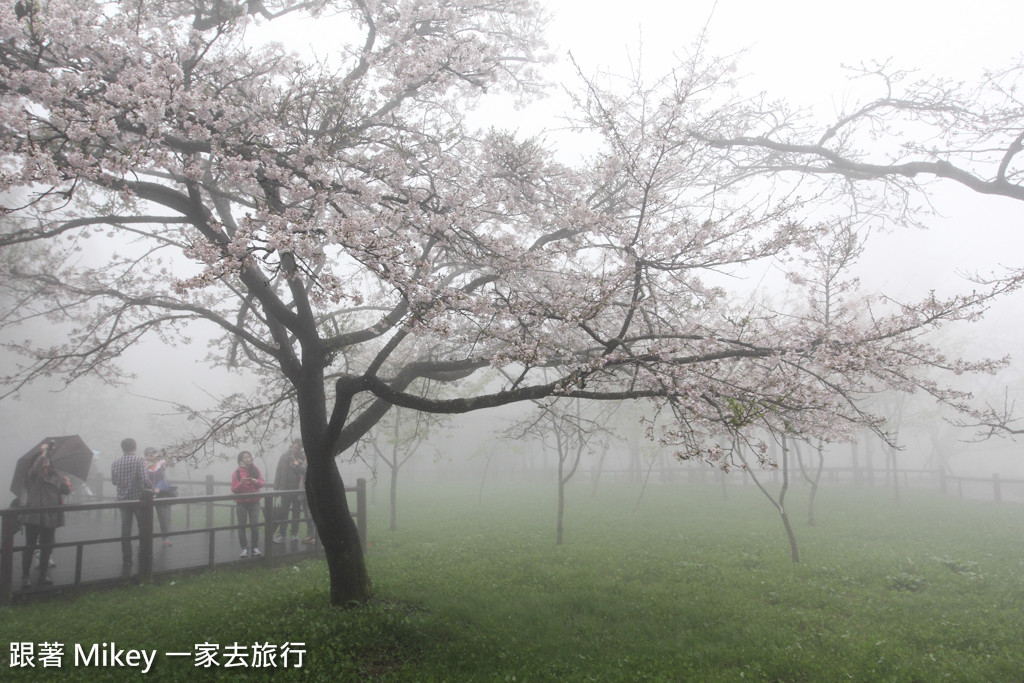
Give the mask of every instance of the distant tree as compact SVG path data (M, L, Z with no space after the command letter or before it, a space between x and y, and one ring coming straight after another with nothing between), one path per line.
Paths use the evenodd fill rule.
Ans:
M545 448L554 452L558 457L557 476L556 532L556 545L562 545L564 537L564 518L567 486L577 472L585 454L594 452L599 447L607 452L607 445L613 436L606 426L615 410L615 405L605 405L589 413L585 412L578 398L565 401L535 401L537 409L536 413L505 431L509 438L518 440L529 438L537 439Z
M815 509L815 504L820 481L824 466L824 444L820 438L813 448L816 457L813 464L809 462L805 464L803 454L798 441L793 441L792 446L796 457L799 470L801 474L810 487L808 499L808 526L816 526Z
M399 474L402 467L427 444L432 431L439 425L435 416L425 412L400 409L394 409L387 413L364 438L375 455L375 461L384 463L388 472L389 489L390 531L397 531L398 489Z
M366 600L372 587L335 458L362 438L394 406L435 413L460 413L535 399L642 400L661 417L659 439L690 457L720 458L707 437L765 429L834 440L860 424L880 431L882 422L859 402L881 388L922 389L964 410L966 396L919 374L925 368L954 365L957 371L986 371L992 363L948 362L921 334L945 321L971 319L1009 282L948 299L877 307L835 336L726 288L752 264L789 259L817 241L820 231L800 220L809 209L799 196L767 193L758 173L739 179L721 141L754 127L754 112L734 101L727 84L732 63L695 56L649 87L639 78L586 79L577 93L574 125L597 141L588 159L571 168L557 162L541 140L469 128L464 112L486 93L527 95L535 90L543 20L535 0L173 0L113 3L96 0L50 0L17 14L14 2L0 4L0 190L5 202L0 238L0 282L13 304L0 313L6 345L26 359L2 378L10 393L40 377L123 379L118 357L141 340L155 338L171 346L209 338L210 361L253 375L259 390L228 396L210 418L205 436L231 443L234 430L276 431L271 423L295 409L308 462L306 496L328 560L332 604ZM291 54L269 38L314 26L332 31L331 54ZM16 335L23 326L42 318L63 325L58 336ZM482 389L465 381L495 368L513 377ZM417 382L427 379L452 386L446 399L417 393Z
M842 221L829 229L799 258L799 266L788 273L789 277L806 284L806 323L816 326L824 336L844 336L843 328L855 323L861 312L857 307L865 300L858 292L860 281L851 275L851 270L863 253L865 236L858 233L849 221ZM808 526L816 526L815 503L824 463L823 442L819 437L815 450L816 466L808 468L805 464L799 440L783 441L783 450L791 443L799 471L810 487L808 502Z
M903 426L904 415L907 405L909 396L905 393L891 393L879 398L884 407L881 412L886 415L888 427L887 434L884 445L886 456L886 462L887 476L890 480L893 488L893 498L896 505L901 503L901 488L899 470L899 456L900 433Z

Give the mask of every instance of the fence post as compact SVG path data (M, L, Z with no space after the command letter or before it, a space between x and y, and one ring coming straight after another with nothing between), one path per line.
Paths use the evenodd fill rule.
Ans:
M367 523L366 482L365 478L357 478L356 489L357 498L356 502L357 516L357 526L358 532L362 546L365 552L367 545Z
M139 582L147 583L152 580L153 558L153 528L154 506L154 492L150 490L143 490L141 499L138 504L139 548Z
M947 488L947 483L946 474L944 469L939 469L938 473L939 475L940 489L942 494L946 495L948 493Z
M214 480L213 476L208 474L205 478L205 496L214 496ZM213 519L213 503L209 501L206 504L206 527L210 528L214 526Z
M992 476L993 480L993 484L994 496L995 502L1001 502L1001 485L1000 478L998 473L994 473Z
M0 522L0 605L10 605L12 601L13 566L13 556L14 538L18 516L8 513L2 515Z
M276 525L276 521L273 516L274 514L274 504L276 495L265 495L263 499L263 511L264 519L263 540L264 554L268 561L272 558L274 550L273 536Z

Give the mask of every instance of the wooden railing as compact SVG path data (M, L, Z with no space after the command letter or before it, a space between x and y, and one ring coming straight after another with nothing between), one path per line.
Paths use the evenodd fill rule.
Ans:
M902 488L933 488L946 495L998 502L1024 501L1024 478L1005 477L997 473L986 476L961 476L949 474L941 470L925 469L882 469L843 467L826 467L822 469L820 483L825 486L847 483L870 486L891 486L895 480ZM675 467L657 467L650 470L604 470L601 475L619 478L626 476L647 477L652 481L720 482L723 486L750 483L750 475L738 467L727 473L713 466L685 464ZM782 476L781 469L756 471L756 475L764 481L778 482ZM790 482L798 485L805 480L798 470L790 469Z
M172 538L199 535L207 535L206 555L201 563L176 567L167 573L207 569L216 566L216 536L218 532L237 530L239 526L234 515L234 502L238 496L231 494L155 498L151 492L146 492L142 500L118 502L114 501L96 502L32 509L39 512L62 511L66 514L95 514L102 515L133 506L138 512L138 534L131 537L132 542L138 542L137 571L136 580L149 583L154 577L153 552L154 539L165 535ZM19 517L26 509L0 509L0 604L7 605L13 601L14 553L26 551L26 546L14 544L20 522ZM263 518L259 523L263 540L263 562L273 562L277 554L273 540L274 530L282 521L275 513L275 499L305 492L296 490L246 494L247 498L261 498ZM102 544L117 544L119 557L122 538L118 535L76 539L53 544L54 549L70 547L75 548L75 567L72 585L77 587L83 584L85 547ZM158 506L181 507L185 512L185 528L162 533L154 531L155 511ZM359 478L355 487L345 489L356 494L354 517L362 544L366 548L366 481ZM228 523L218 523L216 510L221 506L231 506ZM204 511L203 525L193 526L192 510L197 505ZM89 583L119 582L125 580L122 575L99 578ZM211 492L219 485L209 478L202 484ZM320 547L315 543L311 551L316 552ZM59 584L53 590L67 587ZM300 521L308 523L308 517Z

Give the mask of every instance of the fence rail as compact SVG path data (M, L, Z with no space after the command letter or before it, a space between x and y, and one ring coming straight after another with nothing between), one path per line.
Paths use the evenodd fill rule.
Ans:
M129 578L149 583L156 575L210 569L219 564L236 561L231 541L217 545L218 535L233 537L239 528L234 513L236 494L215 494L215 490L223 485L209 478L201 484L208 495L157 498L147 491L142 500L91 502L32 509L40 511L63 511L67 519L77 521L61 528L79 532L78 538L53 544L53 549L74 548L74 573L70 581L29 592L14 593L14 554L28 552L25 545L15 545L15 539L20 523L19 517L26 509L0 509L0 604L9 605L17 598L35 596L73 587L122 582ZM317 540L310 550L289 552L287 546L279 548L273 541L274 529L283 522L275 513L275 500L286 496L302 494L301 490L245 494L246 498L260 498L263 515L259 525L264 551L262 558L252 558L257 561L271 563L283 556L313 555L321 549ZM130 539L138 544L138 571L134 578L121 572L121 534L116 512L126 507L136 508L139 532ZM154 541L164 536L184 541L191 547L161 568L154 568ZM345 490L356 495L354 516L361 542L366 546L366 481L360 478L356 485ZM155 510L161 506L184 511L184 528L162 532L154 530ZM86 566L86 549L104 544L115 544L118 550ZM203 516L202 525L192 526L196 516ZM190 539L203 537L206 543L200 545ZM230 508L230 512L218 515L218 508ZM204 512L193 516L193 509L198 507ZM93 529L101 529L100 535L90 534ZM308 515L299 522L310 524Z
M1024 478L1006 477L997 473L986 476L962 476L949 474L942 470L924 469L907 469L887 470L846 467L823 467L819 483L836 485L846 483L871 486L891 486L894 482L904 488L934 488L946 495L955 495L960 498L991 500L995 502L1024 502ZM727 472L709 465L686 464L678 467L659 467L641 470L606 469L600 475L621 479L625 477L637 477L667 482L683 480L690 482L718 482L725 486L752 483L749 473L737 467ZM781 469L755 471L756 476L764 480L778 482L783 474ZM797 469L791 469L789 473L791 483L806 481Z

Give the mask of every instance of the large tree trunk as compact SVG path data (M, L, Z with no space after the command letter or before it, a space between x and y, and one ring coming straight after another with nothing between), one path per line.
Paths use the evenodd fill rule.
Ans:
M371 585L356 524L351 515L342 478L333 457L322 452L314 453L307 453L308 463L306 482L306 490L309 508L325 551L329 572L331 605L342 606L364 602L370 598Z

